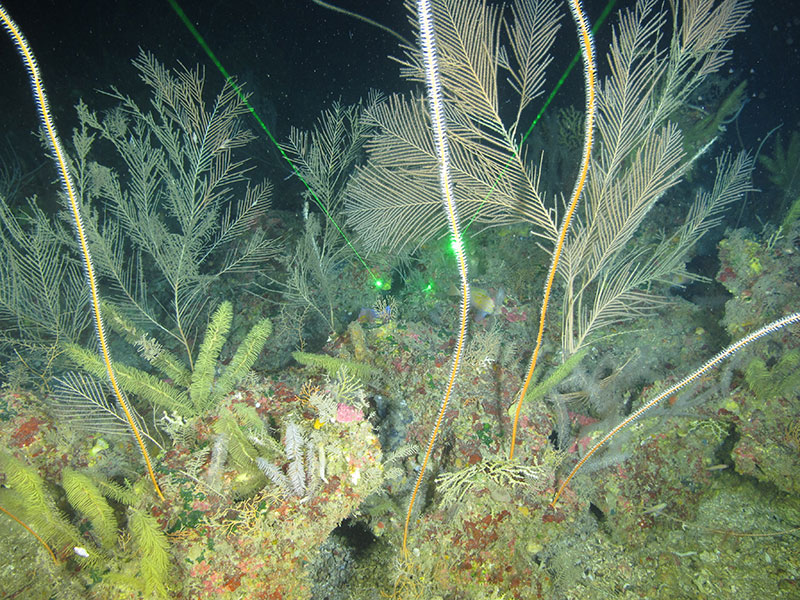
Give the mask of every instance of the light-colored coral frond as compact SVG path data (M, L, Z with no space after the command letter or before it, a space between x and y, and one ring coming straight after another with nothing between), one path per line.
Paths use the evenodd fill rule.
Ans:
M548 53L558 27L558 13L552 0L537 0L513 11L509 23L499 9L478 0L442 0L432 4L436 29L436 44L448 126L450 168L460 220L490 227L524 221L532 224L535 235L554 241L557 229L553 207L547 205L538 188L538 175L521 150L518 129L523 113L542 88L544 70L549 62ZM347 218L369 250L415 248L446 230L437 177L437 160L424 99L413 95L408 98L395 96L376 108L370 115L378 131L367 147L368 162L358 170L347 190ZM409 48L402 73L413 81L424 81L421 54ZM516 113L509 118L498 97L503 77L509 78Z

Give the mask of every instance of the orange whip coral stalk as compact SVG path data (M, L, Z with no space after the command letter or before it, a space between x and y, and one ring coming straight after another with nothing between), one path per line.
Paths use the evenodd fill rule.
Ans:
M148 472L158 496L163 500L163 495L156 480L147 448L135 423L129 406L117 382L105 334L100 307L100 300L92 260L72 179L68 169L66 155L59 140L51 114L36 60L25 37L4 7L0 4L0 18L17 48L27 68L31 85L41 122L54 155L64 190L68 198L70 209L91 295L92 309L100 353L115 395L124 413L144 458Z
M595 88L596 66L593 38L588 21L583 11L580 0L570 0L569 4L578 28L584 66L586 97L585 129L583 155L579 175L561 226L556 246L554 250L544 290L537 338L530 365L523 385L520 391L513 423L509 460L513 459L515 449L519 418L524 398L533 376L542 344L547 310L558 265L570 224L586 182L593 144L593 132L595 116L596 92Z

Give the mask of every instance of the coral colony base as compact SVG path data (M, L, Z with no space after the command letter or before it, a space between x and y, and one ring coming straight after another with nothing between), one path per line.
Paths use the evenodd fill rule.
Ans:
M418 43L403 42L402 75L422 91L387 96L373 92L355 106L333 105L310 131L293 130L280 149L306 187L295 211L272 209L272 184L253 182L254 135L244 126L250 104L231 80L212 98L201 69L169 68L144 51L131 66L152 96L148 108L114 87L104 97L116 105L99 112L80 101L71 139L59 140L32 48L3 6L0 15L27 68L46 141L55 159L68 221L14 195L15 185L0 184L0 592L3 598L492 599L797 597L800 573L800 396L800 225L791 170L800 170L800 144L776 142L774 154L761 150L782 210L762 232L717 225L746 206L755 158L716 149L743 108L745 83L723 75L733 37L744 31L751 6L747 0L687 0L669 5L641 0L617 13L607 47L596 54L585 12L578 0L567 2L577 27L557 36L566 8L554 0L517 1L504 8L471 0L422 0L407 3ZM584 96L551 104L531 136L553 47L576 37L585 63ZM697 257L714 266L702 273L687 267Z

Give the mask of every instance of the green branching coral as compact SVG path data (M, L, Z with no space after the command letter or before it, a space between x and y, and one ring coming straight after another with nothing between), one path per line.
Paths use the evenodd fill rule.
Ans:
M193 412L186 391L175 387L140 369L117 363L115 366L118 382L125 392L139 397L161 409L179 414L183 416L191 416ZM65 354L74 364L96 378L102 380L105 373L103 364L96 353L87 350L76 344L65 345Z
M233 357L215 384L210 398L212 403L221 399L232 391L235 386L247 373L255 362L272 332L272 325L270 320L264 319L254 325L239 345Z
M111 499L121 504L128 505L135 505L142 500L143 495L141 490L137 491L128 487L124 487L112 481L106 479L96 474L92 475L92 481L97 487L104 497Z
M212 391L214 376L214 369L230 329L233 313L232 303L228 302L223 302L214 313L207 328L203 342L194 365L189 392L192 403L196 412L202 412L202 408L206 407Z
M233 308L231 302L223 302L211 318L192 370L181 365L177 356L161 347L157 342L142 332L113 309L109 310L109 325L128 341L138 346L142 357L163 374L164 380L143 370L120 364L115 365L120 385L126 392L137 396L166 411L188 418L200 415L210 410L234 388L245 376L254 363L272 331L272 325L269 319L263 319L254 325L239 346L230 362L215 380L215 375L220 371L219 356L231 326ZM66 355L78 366L97 378L104 377L104 366L96 355L75 344L66 345Z
M214 430L217 435L217 440L212 458L212 464L223 464L224 460L215 461L215 457L222 452L227 456L227 460L237 469L238 474L233 484L233 491L236 496L244 496L263 486L266 481L264 477L256 467L254 462L260 454L248 438L230 411L225 409L220 412L219 418L214 424ZM210 477L215 474L209 472Z
M157 520L145 512L133 506L128 509L127 526L136 550L135 556L125 552L123 546L118 546L118 525L116 516L106 497L128 505L139 505L144 497L143 488L138 490L120 486L94 474L65 469L62 474L62 486L69 504L91 524L91 531L100 542L103 550L96 547L77 529L57 507L57 500L35 468L4 452L0 452L0 471L4 474L8 489L2 492L2 503L11 507L16 515L23 517L26 524L51 547L56 554L67 554L82 564L96 568L111 566L100 574L104 585L117 590L121 588L139 591L144 598L168 598L167 585L170 562L168 541Z
M782 222L782 228L787 229L794 223L800 219L800 195L798 195L791 204Z
M583 348L572 355L563 363L557 366L554 370L545 380L538 383L529 390L526 395L525 402L529 404L533 401L542 398L552 389L564 380L578 365L587 353L589 348Z
M746 367L745 376L748 385L758 400L763 401L793 393L800 388L800 351L794 349L784 354L775 365L769 368L764 361L758 358L753 359Z
M110 304L103 303L103 314L107 323L116 333L120 335L130 344L136 347L144 359L177 385L188 388L191 381L192 372L184 364L177 354L167 349L121 314L116 307Z
M167 591L168 572L170 567L169 552L168 553L169 543L157 520L149 514L141 510L131 508L129 512L128 523L132 538L141 559L140 568L142 590L145 598L169 598Z
M117 524L113 510L89 476L70 469L65 469L62 474L62 485L70 504L80 513L88 519L97 538L104 548L111 548L115 545L117 538Z
M359 378L363 379L369 376L373 369L368 365L363 363L341 359L325 355L297 351L292 353L293 358L298 362L306 366L311 366L324 369L331 377L335 377L339 369L343 367Z
M742 81L721 100L714 111L706 115L703 119L684 129L684 148L690 153L695 152L719 134L725 122L737 114L746 98L747 80Z
M782 134L778 133L774 148L773 156L763 154L759 156L759 162L768 170L770 181L783 193L781 212L785 211L785 216L782 223L783 227L787 229L800 215L800 131L792 131L789 137L789 141L785 144Z
M66 518L57 507L54 497L47 488L45 482L33 467L4 452L0 452L0 471L5 474L6 484L12 492L10 499L20 511L14 511L25 520L28 526L49 544L57 554L66 548L83 548L87 556L76 555L76 559L87 564L94 564L101 553L81 537L80 533Z

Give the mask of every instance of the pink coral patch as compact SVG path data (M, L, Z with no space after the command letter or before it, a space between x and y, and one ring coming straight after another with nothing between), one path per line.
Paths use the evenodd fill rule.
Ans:
M364 418L363 412L361 410L342 403L339 403L337 407L336 422L342 423L362 421Z

